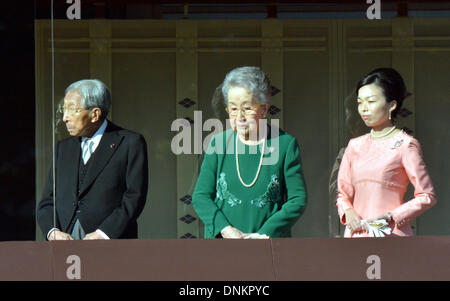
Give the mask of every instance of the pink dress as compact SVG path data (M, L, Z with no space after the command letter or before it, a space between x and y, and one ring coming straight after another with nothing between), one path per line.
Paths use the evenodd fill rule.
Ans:
M392 236L410 236L414 234L409 222L437 203L436 198L431 180L427 172L419 142L414 138L402 131L396 135L384 140L371 140L370 133L350 140L341 163L338 176L338 184L336 204L342 225L346 224L344 212L349 208L353 208L362 219L367 219L391 212L392 220L390 224L392 231ZM402 201L410 181L414 187L414 198L406 202ZM355 232L352 236L347 226L343 237L369 237L368 233L364 231Z

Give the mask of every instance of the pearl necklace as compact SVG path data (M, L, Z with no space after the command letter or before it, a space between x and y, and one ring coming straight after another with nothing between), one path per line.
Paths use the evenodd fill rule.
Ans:
M263 149L261 153L261 156L257 172L255 177L253 181L249 184L244 183L240 173L239 159L238 150L238 134L236 134L235 152L236 154L236 165L238 176L240 181L245 187L249 188L253 186L256 182L259 176L262 166L263 158L266 146L266 140L264 137L263 142Z
M379 138L384 137L388 135L396 129L396 126L393 126L390 130L383 134L379 135L375 135L373 131L373 129L371 129L370 133L373 138Z

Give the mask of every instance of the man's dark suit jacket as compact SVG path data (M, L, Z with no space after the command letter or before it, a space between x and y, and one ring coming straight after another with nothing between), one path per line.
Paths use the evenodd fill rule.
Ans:
M64 232L69 231L70 223L77 210L78 212L78 219L86 233L91 233L97 229L101 230L112 239L123 238L137 238L137 219L144 207L146 200L148 185L148 169L147 148L145 140L142 135L119 127L108 121L108 124L98 146L89 161L90 165L81 187L78 187L78 177L81 152L81 137L70 137L58 143L56 149L56 223L55 227ZM45 236L53 226L53 183L51 170L48 182L43 193L43 197L38 207L37 220Z

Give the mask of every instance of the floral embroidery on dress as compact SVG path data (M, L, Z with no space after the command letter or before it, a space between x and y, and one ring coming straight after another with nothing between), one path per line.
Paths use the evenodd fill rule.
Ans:
M278 177L276 175L272 175L271 180L268 186L267 190L263 195L256 199L251 201L251 204L260 208L264 207L268 202L277 202L281 199L280 192L280 185Z
M236 198L233 194L229 192L227 187L227 183L225 179L225 173L221 173L217 182L216 189L216 197L221 200L226 202L232 207L237 206L235 205L240 205L242 201Z
M281 198L279 178L275 175L272 175L271 180L269 184L265 193L259 197L249 202L254 206L261 208L271 202L279 202ZM243 202L232 194L228 190L227 183L225 179L225 173L221 173L217 182L216 189L216 197L218 200L225 201L232 207L239 205Z

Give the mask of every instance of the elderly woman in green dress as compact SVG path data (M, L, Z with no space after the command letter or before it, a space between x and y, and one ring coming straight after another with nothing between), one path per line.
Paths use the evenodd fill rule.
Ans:
M217 134L212 138L204 159L193 196L193 206L205 226L204 238L253 238L290 237L292 227L304 211L307 199L302 171L299 146L295 138L276 127L264 126L263 122L269 108L271 85L266 75L258 67L238 67L227 74L222 85L222 91L231 126L231 129Z

